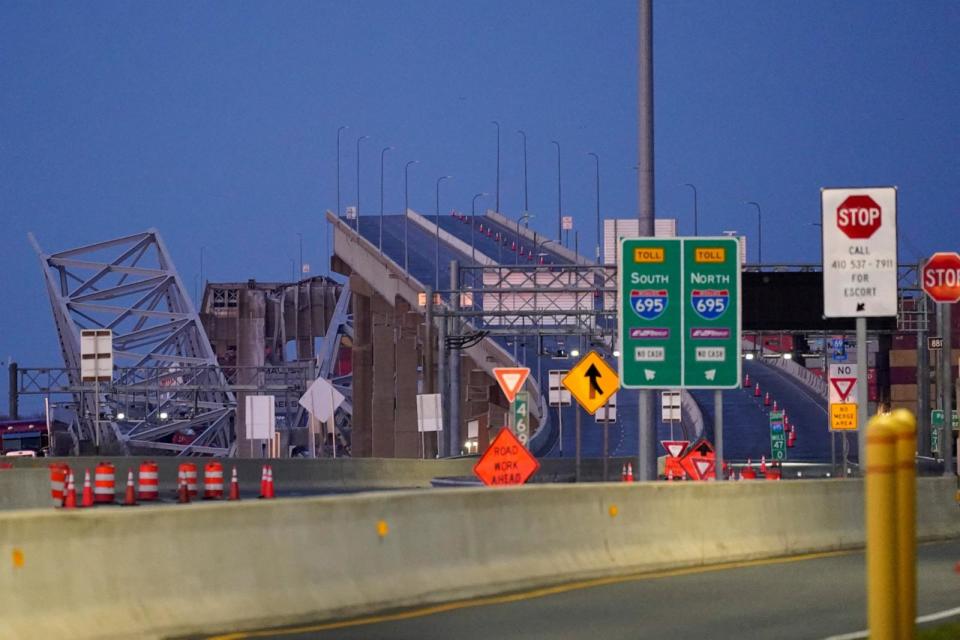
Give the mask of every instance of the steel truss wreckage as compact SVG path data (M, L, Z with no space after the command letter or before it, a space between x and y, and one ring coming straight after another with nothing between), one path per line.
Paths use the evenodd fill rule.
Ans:
M79 439L102 442L109 448L127 453L165 452L180 455L230 455L234 440L235 394L230 391L194 306L157 230L153 230L51 254L44 253L32 234L29 238L40 260L69 381L78 411ZM108 329L113 332L114 372L111 383L97 387L80 381L80 332L84 329ZM123 412L116 410L121 400L114 396L122 389ZM96 408L109 407L97 416Z

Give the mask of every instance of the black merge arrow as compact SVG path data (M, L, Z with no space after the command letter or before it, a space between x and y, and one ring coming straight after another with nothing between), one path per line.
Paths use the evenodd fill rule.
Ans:
M599 385L597 381L602 375L592 363L585 373L585 377L590 378L590 393L589 398L591 399L595 398L595 393L603 394L603 390Z

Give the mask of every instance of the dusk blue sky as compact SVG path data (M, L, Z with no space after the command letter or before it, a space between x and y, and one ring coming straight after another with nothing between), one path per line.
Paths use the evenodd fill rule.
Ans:
M386 163L386 209L398 213L403 207L402 164L410 158L422 161L411 172L411 206L432 214L436 177L447 174L440 207L469 211L472 194L495 189L495 129L490 120L502 122L502 211L515 217L523 207L520 128L528 134L531 227L552 234L556 228L555 139L562 144L564 212L577 218L582 247L593 247L594 205L593 151L600 155L603 217L636 216L637 98L637 8L635 0L570 1L470 0L263 2L0 2L0 293L4 302L0 336L0 358L12 357L24 366L62 365L39 267L25 235L31 230L50 252L157 227L190 289L198 276L201 245L206 247L206 275L210 280L287 279L303 233L305 263L324 269L322 211L335 208L336 129L349 124L343 140L343 204L354 204L356 136L362 135L362 211L371 214L379 209L379 151L392 144ZM742 202L755 199L763 208L765 262L817 262L820 186L897 185L902 263L938 250L960 250L960 3L950 0L914 2L745 0L716 2L671 0L654 3L656 215L679 218L681 233L693 233L690 181L699 189L701 235L736 229L748 234L752 261L756 251L756 214Z

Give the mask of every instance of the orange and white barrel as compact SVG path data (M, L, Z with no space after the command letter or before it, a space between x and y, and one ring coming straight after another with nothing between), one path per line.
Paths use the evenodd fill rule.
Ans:
M95 467L94 486L94 503L111 503L115 501L115 469L113 464L105 462L101 462Z
M61 506L63 502L69 468L67 465L57 463L49 466L50 472L51 494L52 502L54 506Z
M180 473L182 473L187 487L189 497L196 497L198 490L198 478L197 465L193 463L180 463L178 471L178 477Z
M140 464L138 476L138 495L140 501L150 501L157 500L159 496L159 474L158 465L152 461L145 461Z
M222 499L224 490L223 467L220 462L208 462L204 468L204 499Z

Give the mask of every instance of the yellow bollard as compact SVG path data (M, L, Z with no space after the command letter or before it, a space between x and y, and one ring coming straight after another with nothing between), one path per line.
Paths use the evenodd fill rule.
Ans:
M898 611L899 638L903 640L912 640L915 636L916 602L916 473L915 460L916 438L916 420L913 414L905 409L897 409L891 415L891 424L896 434L895 456L896 460L896 481L897 561Z
M866 533L867 601L868 626L871 640L897 640L898 624L898 604L896 547L897 525L895 517L896 497L895 455L896 433L889 415L878 415L869 420L866 439L867 461L865 488Z

